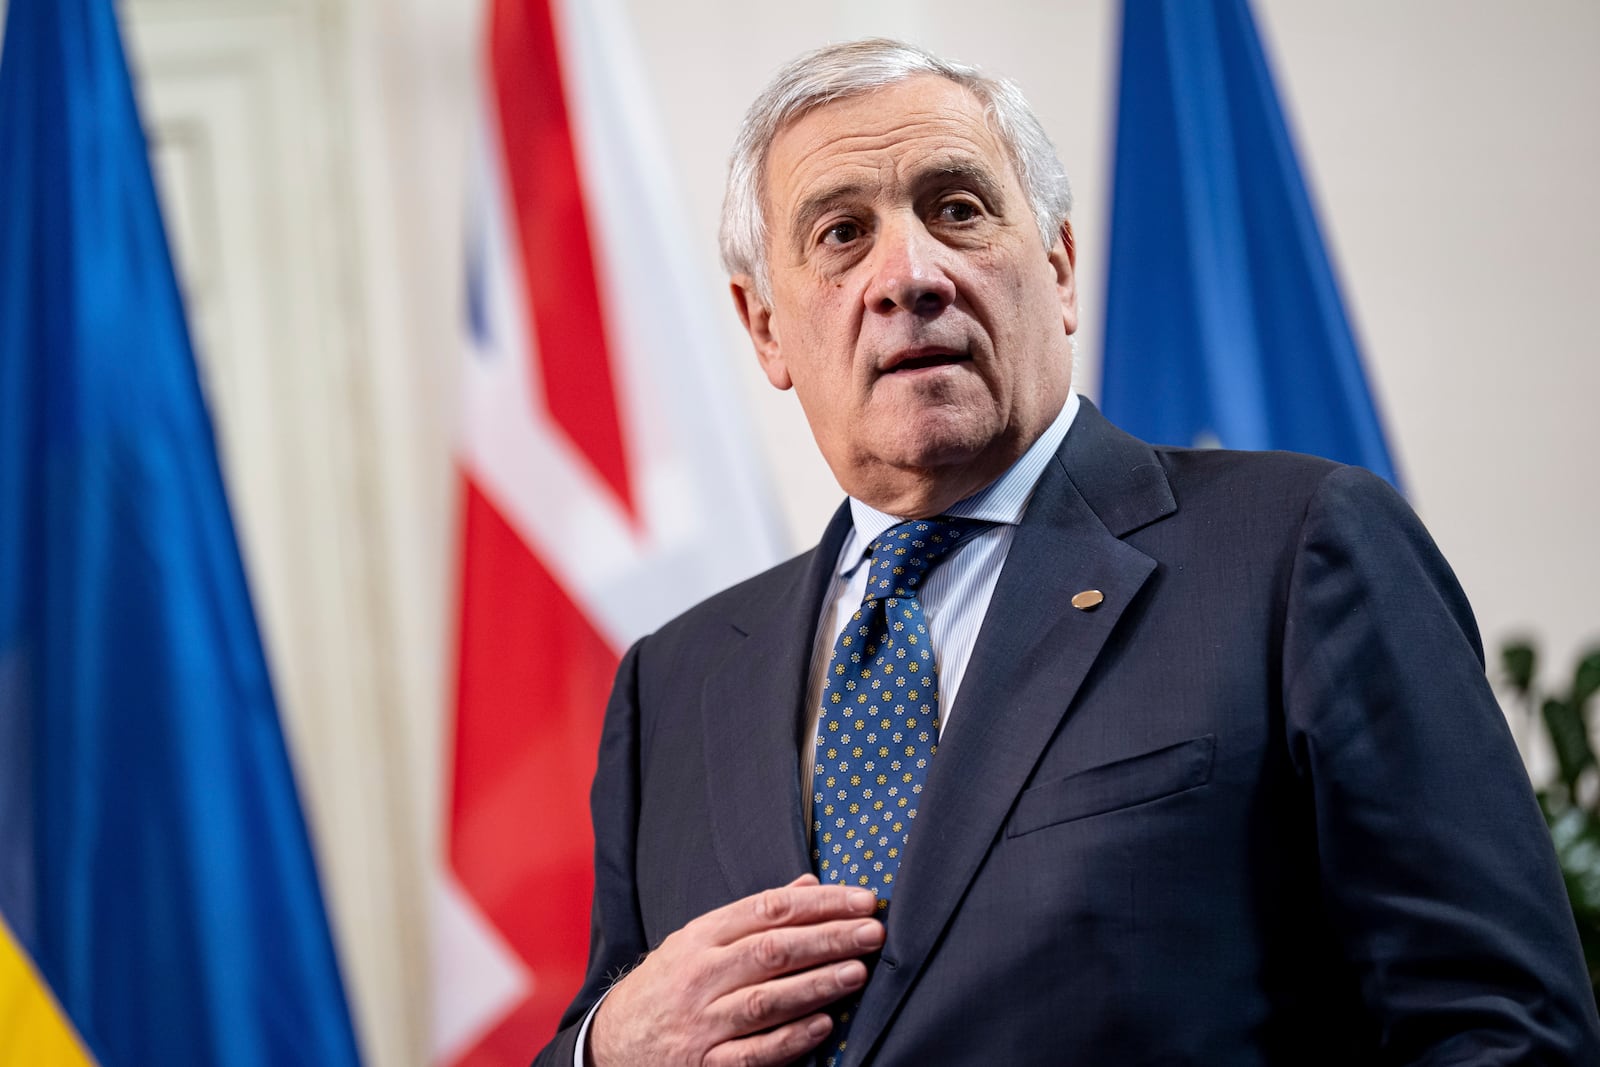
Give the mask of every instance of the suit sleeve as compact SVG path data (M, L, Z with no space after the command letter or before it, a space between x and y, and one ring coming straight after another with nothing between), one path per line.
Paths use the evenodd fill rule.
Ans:
M620 664L606 713L599 751L598 766L590 796L595 842L595 886L591 912L590 952L584 984L564 1014L556 1037L535 1057L535 1067L571 1067L581 1061L577 1040L586 1016L613 982L639 961L647 950L635 889L635 844L638 826L639 769L638 764L638 662L642 642L632 646Z
M1324 905L1358 981L1384 1064L1600 1064L1600 1024L1551 842L1504 718L1484 676L1481 644L1464 593L1418 520L1387 484L1359 469L1339 468L1322 479L1305 515L1290 585L1284 636L1284 697L1291 753L1312 797Z

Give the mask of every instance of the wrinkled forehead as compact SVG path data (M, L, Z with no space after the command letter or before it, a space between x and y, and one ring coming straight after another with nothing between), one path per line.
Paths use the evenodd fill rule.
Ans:
M774 137L767 154L763 185L763 204L775 233L800 204L818 189L910 180L922 172L988 172L994 183L1020 187L1010 155L994 127L984 102L968 87L939 75L923 73L815 106L787 121Z

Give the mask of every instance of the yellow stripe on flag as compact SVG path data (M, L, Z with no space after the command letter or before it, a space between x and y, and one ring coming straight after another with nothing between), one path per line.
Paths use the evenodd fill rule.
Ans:
M92 1067L93 1061L81 1044L73 1028L5 923L0 921L0 1067Z

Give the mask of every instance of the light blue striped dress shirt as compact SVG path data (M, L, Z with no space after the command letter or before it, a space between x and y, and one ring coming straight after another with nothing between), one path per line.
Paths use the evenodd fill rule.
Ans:
M945 510L945 515L983 520L994 523L933 569L921 586L921 601L939 670L941 735L946 728L981 626L1017 528L1044 468L1058 449L1078 410L1077 394L1071 392L1059 415L1033 445L994 483ZM814 640L808 694L809 716L805 738L815 738L831 651L842 628L863 599L868 569L863 566L871 543L887 529L903 521L850 498L854 527L841 549ZM810 826L814 748L808 742L800 753L806 825Z

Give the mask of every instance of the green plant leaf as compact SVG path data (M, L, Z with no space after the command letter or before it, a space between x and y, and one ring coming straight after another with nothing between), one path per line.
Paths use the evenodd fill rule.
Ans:
M1594 815L1577 808L1568 808L1550 820L1551 832L1585 957L1589 964L1591 982L1600 987L1600 822Z
M1596 764L1584 714L1585 703L1600 691L1600 649L1590 651L1577 666L1570 701L1547 699L1542 705L1543 718L1557 756L1561 779L1538 791L1536 796L1551 833L1596 998L1600 1001L1600 815L1578 804L1577 783L1588 768ZM1507 680L1530 709L1535 701L1532 685L1536 667L1536 653L1528 643L1513 643L1502 648L1501 660Z
M1538 789L1535 794L1538 804L1548 827L1554 828L1558 818L1568 806L1565 802L1564 792L1560 797L1553 794L1547 789Z
M1501 666L1510 685L1520 694L1526 694L1531 687L1537 664L1536 651L1529 642L1515 641L1504 645L1501 650Z
M1575 672L1571 702L1581 713L1584 704L1600 690L1600 648L1591 651L1580 660Z
M1578 780L1585 770L1596 762L1588 737L1586 724L1577 707L1565 701L1549 698L1543 703L1543 715L1558 762L1561 778L1570 796L1576 797Z

